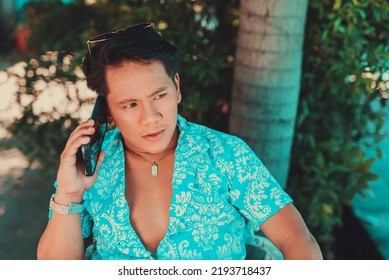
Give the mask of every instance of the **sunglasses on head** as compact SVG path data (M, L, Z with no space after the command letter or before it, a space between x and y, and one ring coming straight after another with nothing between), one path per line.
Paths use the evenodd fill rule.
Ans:
M95 36L88 40L87 43L88 51L90 56L92 56L91 49L91 45L108 41L118 34L124 32L134 31L151 28L151 29L155 30L154 24L150 22L142 22L144 23L140 23L132 25L124 29L120 29L115 31L103 33Z

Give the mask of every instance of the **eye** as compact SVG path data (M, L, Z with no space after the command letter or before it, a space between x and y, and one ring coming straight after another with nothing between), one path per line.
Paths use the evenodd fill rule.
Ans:
M132 102L125 106L126 109L131 109L137 107L138 105L136 102Z
M166 96L168 94L166 93L163 93L159 94L153 99L157 100L162 98Z

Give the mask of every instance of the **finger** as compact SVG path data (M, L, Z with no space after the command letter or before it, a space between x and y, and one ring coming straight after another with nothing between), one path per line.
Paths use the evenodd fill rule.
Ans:
M68 164L74 165L76 162L76 155L81 146L86 144L90 142L90 137L88 136L80 136L69 143L61 155L61 161L65 161L69 163Z
M96 164L96 174L97 174L100 168L100 167L102 164L105 157L105 152L102 150L101 149L98 160Z
M92 177L89 178L90 182L94 182L86 185L91 186L92 186L96 180L98 175L99 170L103 162L105 155L105 153L102 149L99 155L98 162L97 160L95 171Z
M79 124L72 132L70 135L72 135L78 132L78 131L83 129L87 127L93 127L94 123L94 120L92 119L88 119L88 120L84 122Z
M95 129L92 123L90 122L85 123L81 124L75 128L72 132L69 137L69 139L77 137L80 135L84 134L88 134L90 131Z
M65 146L64 150L66 150L79 138L86 136L90 136L95 132L95 128L91 127L93 126L87 126L89 127L84 127L80 128L76 131L73 132L70 136Z

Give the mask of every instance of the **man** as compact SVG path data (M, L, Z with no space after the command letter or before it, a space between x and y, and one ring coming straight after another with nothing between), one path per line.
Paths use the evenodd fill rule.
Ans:
M161 38L151 23L141 23L119 31L99 35L88 41L88 52L84 61L84 71L89 87L106 100L108 114L107 123L116 127L107 133L94 176L86 177L75 155L81 146L88 143L95 129L92 119L79 125L71 135L61 156L56 185L57 190L51 201L50 220L38 244L38 259L242 259L246 258L245 243L246 222L250 221L264 233L283 254L286 259L322 259L320 249L289 197L278 184L251 149L241 139L187 121L178 114L178 105L181 99L177 49ZM93 237L93 242L85 255L84 238Z

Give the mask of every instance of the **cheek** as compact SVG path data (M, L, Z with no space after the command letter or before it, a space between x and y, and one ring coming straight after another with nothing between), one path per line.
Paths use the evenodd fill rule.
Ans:
M175 118L178 112L177 104L170 104L165 106L158 112L160 112L164 119L169 119Z
M123 112L119 111L116 111L111 114L111 118L115 125L121 130L128 128L133 126L133 122L134 122L130 116L129 115L129 114L124 111Z
M133 139L136 139L136 135L138 135L141 131L139 125L136 125L134 122L130 121L124 121L122 120L121 122L117 123L116 124L119 130L125 138L131 142L135 140Z
M160 107L164 107L160 109L162 110L169 113L173 113L177 112L178 108L178 104L180 101L181 97L176 95L170 99L169 100L168 102L164 102L164 104Z

